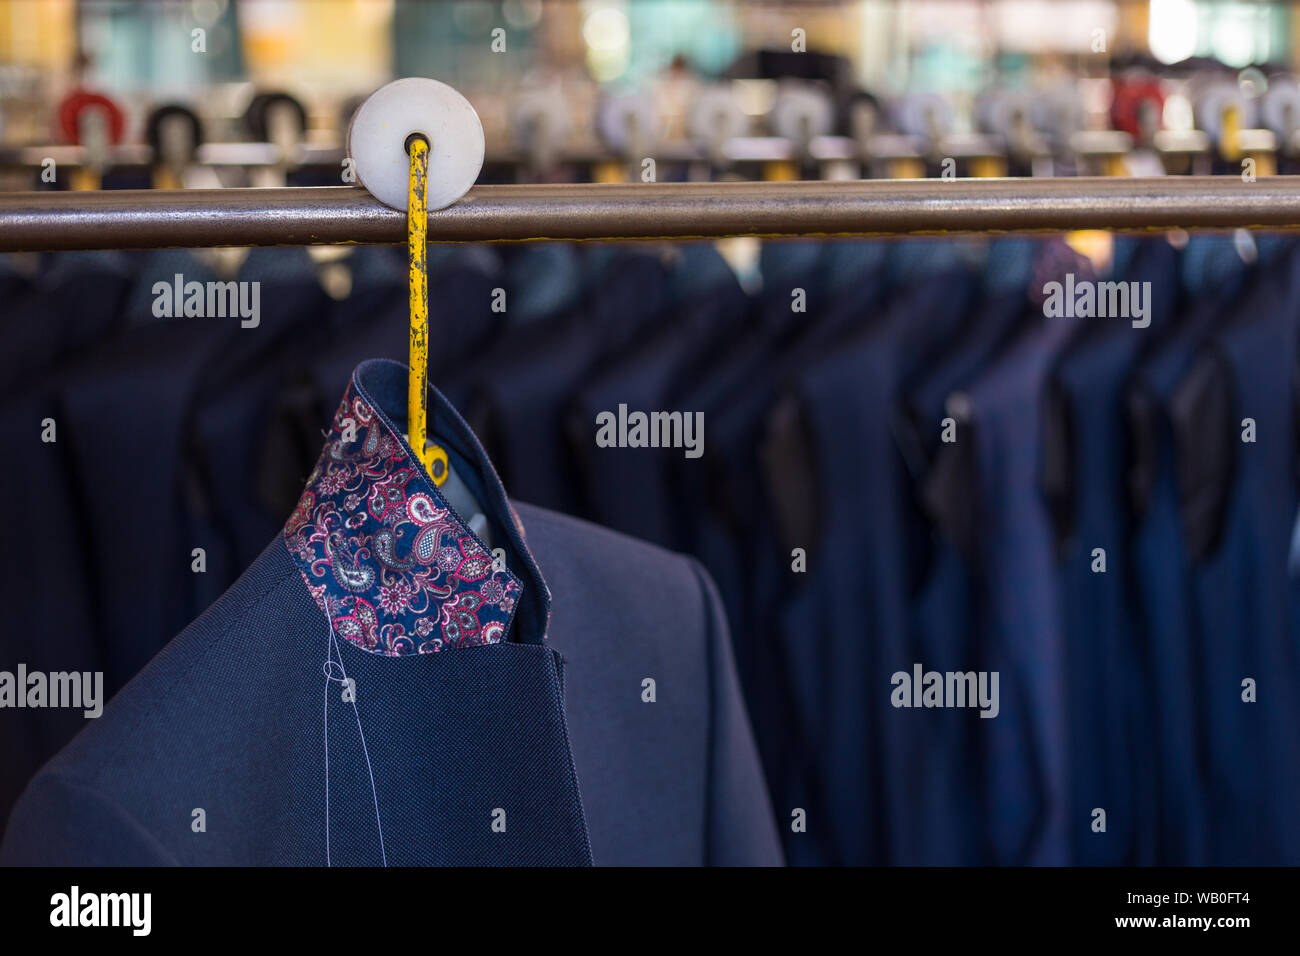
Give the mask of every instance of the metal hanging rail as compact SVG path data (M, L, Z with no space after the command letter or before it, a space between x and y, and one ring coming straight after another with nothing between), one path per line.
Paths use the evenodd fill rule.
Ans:
M1300 228L1300 176L1263 177L1249 184L1234 176L1207 177L1017 179L540 185L478 186L453 206L429 215L428 241L581 240L759 236L819 236L1058 231L1080 229L1148 230L1153 229ZM364 243L403 243L406 237L406 213L386 207L358 186L301 188L0 193L0 251Z

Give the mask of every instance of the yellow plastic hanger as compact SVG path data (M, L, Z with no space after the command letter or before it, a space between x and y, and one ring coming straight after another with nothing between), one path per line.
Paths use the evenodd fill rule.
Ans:
M427 440L428 291L427 274L427 190L429 143L423 136L411 136L407 145L410 161L408 204L409 302L410 312L408 402L408 439L411 447L437 487L446 481L449 471L448 455L442 447Z
M1229 162L1236 162L1241 158L1240 137L1242 126L1242 119L1240 109L1235 105L1224 106L1221 116L1220 153L1223 159Z
M92 108L85 111L79 122L80 129L78 139L83 145L83 162L72 169L69 188L74 191L99 191L102 187L102 180L107 152L110 140L108 128L110 121L103 109Z
M1098 274L1105 274L1113 261L1114 253L1114 233L1104 230L1076 230L1066 233L1064 239L1069 246L1089 259ZM1123 177L1130 174L1121 153L1107 156L1104 165L1104 175L1111 177Z

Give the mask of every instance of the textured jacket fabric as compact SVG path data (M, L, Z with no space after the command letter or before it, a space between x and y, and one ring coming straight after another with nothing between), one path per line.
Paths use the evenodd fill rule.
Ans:
M5 864L368 865L779 864L781 853L733 666L721 602L695 562L538 508L511 507L471 431L435 392L430 426L485 510L503 556L494 560L411 461L403 436L406 369L386 360L359 366L299 510L228 592L176 638L32 781L14 809L0 854ZM368 494L349 511L347 489L364 479ZM421 596L401 588L421 575L428 588ZM373 412L352 435L346 421ZM460 557L454 568L446 562L453 541Z

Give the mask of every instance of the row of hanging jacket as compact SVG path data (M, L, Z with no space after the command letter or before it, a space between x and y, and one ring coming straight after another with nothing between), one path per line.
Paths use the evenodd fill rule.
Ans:
M1105 276L1060 241L767 243L756 266L762 291L743 293L746 276L678 261L668 277L700 285L639 334L635 304L604 310L600 294L534 332L502 337L462 377L470 419L498 458L513 492L702 558L724 594L746 694L790 860L796 863L1276 863L1300 860L1300 838L1286 808L1300 795L1300 650L1288 553L1296 508L1295 327L1300 300L1294 243L1284 238L1194 237L1181 252L1165 238L1118 241ZM595 447L591 434L600 413L621 407L703 413L703 459L674 450ZM967 709L898 706L896 674L999 674L996 717ZM645 294L655 284L620 278L608 295ZM1111 288L1124 282L1128 306L1115 316ZM601 337L623 334L629 345L600 346ZM581 362L575 339L597 352Z
M1119 238L1102 274L1059 239L767 241L755 257L705 244L437 248L430 251L431 380L466 418L512 498L576 516L699 559L717 584L785 858L793 864L1215 864L1300 862L1300 833L1291 811L1300 795L1300 589L1288 560L1297 512L1297 243L1282 237ZM160 317L158 282L225 279L206 255L177 251L19 256L0 261L6 347L0 354L4 444L17 452L2 484L17 546L0 595L12 618L0 666L103 671L111 695L256 561L296 507L336 408L361 358L407 354L406 268L401 251L366 246L327 261L300 249L252 250L234 278L260 284L260 314L251 319ZM0 811L6 813L29 777L85 723L78 711L3 713L8 758ZM676 412L703 425L695 448L597 442L599 424L635 413ZM1118 303L1116 285L1126 283L1123 315L1087 316L1079 289ZM52 455L30 451L50 422L58 429ZM721 858L766 862L764 852Z

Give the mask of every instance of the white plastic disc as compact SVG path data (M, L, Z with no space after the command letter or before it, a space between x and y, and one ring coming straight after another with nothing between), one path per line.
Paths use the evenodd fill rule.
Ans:
M688 109L687 122L688 135L694 142L708 144L744 136L748 130L748 118L744 113L737 98L729 86L717 84L704 87L695 98Z
M953 115L951 106L945 98L935 93L922 92L903 95L896 103L894 112L896 126L906 135L928 139L932 136L944 136L951 132L953 127Z
M373 93L356 111L348 130L348 153L354 163L358 181L385 205L405 211L408 203L409 158L404 144L412 133L422 133L430 142L427 206L430 211L445 208L466 194L476 181L483 164L486 142L478 115L467 99L449 85L427 78L403 78L390 83Z
M1214 142L1218 144L1223 132L1223 117L1226 110L1233 107L1238 111L1238 128L1253 128L1256 120L1256 110L1254 101L1247 99L1235 83L1225 81L1206 88L1197 99L1195 111L1199 128L1208 133Z
M1080 95L1074 84L1061 82L1049 87L1034 97L1033 118L1036 127L1050 134L1060 142L1067 142L1070 136L1084 126L1083 106Z
M1012 140L1023 126L1033 126L1037 117L1036 103L1030 95L1022 91L996 90L985 93L977 99L976 112L980 127L986 132L997 135L1006 140Z
M596 120L597 132L604 143L616 153L625 154L631 151L650 151L658 144L660 130L660 120L654 101L639 90L613 94L603 97L598 104Z
M774 135L793 142L799 142L819 136L828 135L832 129L834 108L829 95L822 89L812 84L789 80L780 85L769 119Z
M524 151L541 152L557 149L565 143L570 136L572 124L562 90L557 86L545 86L519 90L513 98L510 111L514 144Z
M1283 137L1290 136L1300 125L1300 87L1295 78L1289 75L1281 74L1269 78L1268 87L1261 100L1261 108L1264 124L1276 134Z

